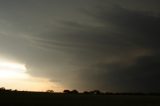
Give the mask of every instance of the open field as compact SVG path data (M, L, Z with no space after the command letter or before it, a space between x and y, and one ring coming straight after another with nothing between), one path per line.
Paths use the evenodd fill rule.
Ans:
M18 106L16 105L27 106L160 106L160 96L152 95L101 95L83 94L70 94L52 93L45 93L21 92L1 92L0 95L0 104L4 106Z

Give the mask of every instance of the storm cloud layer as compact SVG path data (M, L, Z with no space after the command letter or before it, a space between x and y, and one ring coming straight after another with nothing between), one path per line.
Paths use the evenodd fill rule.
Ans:
M160 92L159 78L160 74L159 70L160 60L159 38L160 32L160 13L159 2L155 0L150 1L148 0L142 0L140 1L136 0L129 2L126 0L70 0L64 1L66 0L57 1L59 0L30 0L24 1L16 0L12 1L6 0L2 0L0 3L0 54L7 58L12 58L18 61L25 63L29 70L29 74L35 76L48 77L52 82L57 82L69 89L87 90L98 89L106 91L121 92Z

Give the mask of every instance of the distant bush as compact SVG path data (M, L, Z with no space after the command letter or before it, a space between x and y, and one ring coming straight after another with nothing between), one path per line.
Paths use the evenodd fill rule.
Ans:
M88 91L84 91L83 94L90 94L90 92Z
M3 86L2 88L1 86L0 91L5 91L6 90Z
M76 90L72 90L71 93L76 94L80 93Z
M54 93L54 91L52 90L47 90L46 92L50 93Z
M63 93L70 93L72 91L68 90L64 90Z
M77 94L80 93L76 90L71 90L73 91L68 90L64 90L63 93L73 94Z

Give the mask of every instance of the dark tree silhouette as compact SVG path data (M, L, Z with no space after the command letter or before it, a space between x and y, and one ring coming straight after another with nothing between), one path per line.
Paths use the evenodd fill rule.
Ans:
M46 92L50 93L54 93L54 91L52 90L47 90Z
M76 94L80 93L76 90L72 90L71 93Z
M64 90L63 93L70 93L72 91L68 90Z
M88 91L84 91L83 94L90 94L92 93Z
M77 94L80 93L76 90L71 90L73 91L68 90L64 90L63 93L73 94Z
M5 91L6 90L5 87L1 87L0 90L1 91Z

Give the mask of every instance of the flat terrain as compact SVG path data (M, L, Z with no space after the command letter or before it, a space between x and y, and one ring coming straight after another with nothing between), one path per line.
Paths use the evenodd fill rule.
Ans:
M67 94L49 93L45 93L21 92L0 92L0 106L19 106L17 105L26 106L160 106L160 96L152 95L103 95L85 94Z

